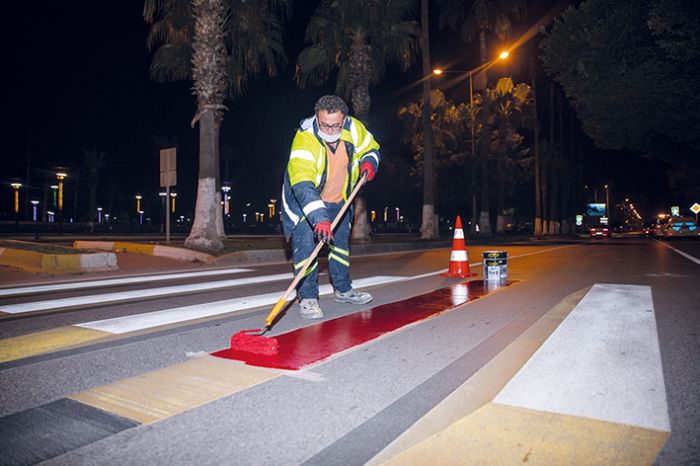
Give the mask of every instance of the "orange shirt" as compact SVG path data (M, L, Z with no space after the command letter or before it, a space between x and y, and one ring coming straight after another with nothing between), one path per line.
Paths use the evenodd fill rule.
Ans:
M340 202L343 198L343 190L346 182L348 169L348 156L344 141L339 141L334 154L325 142L328 155L328 166L326 183L323 191L321 195L322 200L329 203L335 203Z

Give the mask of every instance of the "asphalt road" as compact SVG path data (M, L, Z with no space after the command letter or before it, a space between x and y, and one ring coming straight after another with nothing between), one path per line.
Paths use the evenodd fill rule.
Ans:
M112 426L100 435L85 427L65 428L66 438L29 455L32 439L45 438L52 425L40 413L74 412L69 396L203 359L203 355L228 347L229 336L242 329L260 327L275 300L292 280L288 263L210 270L210 275L164 278L144 275L133 282L92 285L82 278L82 287L0 296L0 343L5 342L0 370L0 439L14 439L1 447L15 450L1 464L32 464L42 460L56 464L366 464L417 423L547 313L570 296L596 284L639 285L651 288L671 432L655 464L698 464L700 460L700 365L696 364L700 348L700 242L663 242L636 236L608 239L542 242L469 247L469 255L476 273L482 250L501 249L509 252L508 277L516 283L434 318L411 325L294 373L266 370L245 375L262 379L151 422L108 419L92 422L92 428L101 422ZM320 301L327 321L466 281L436 274L449 265L449 248L425 252L363 256L353 259L352 275L355 282L366 282L375 299L363 307L338 304L327 294ZM293 305L269 335L273 336L316 324L302 319ZM229 312L227 306L246 300L260 305ZM56 328L84 340L55 340ZM187 398L168 391L167 378L159 397ZM325 262L321 263L321 283L328 283ZM25 440L13 438L12 431L21 432Z

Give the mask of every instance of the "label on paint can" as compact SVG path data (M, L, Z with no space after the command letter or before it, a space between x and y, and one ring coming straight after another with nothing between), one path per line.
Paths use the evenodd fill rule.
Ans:
M483 251L483 260L484 280L507 280L507 251Z

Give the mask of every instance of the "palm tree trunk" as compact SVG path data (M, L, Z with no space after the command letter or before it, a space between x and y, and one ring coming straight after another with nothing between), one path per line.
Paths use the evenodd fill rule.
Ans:
M562 196L561 203L561 218L562 220L560 233L564 234L568 234L571 225L569 207L570 183L570 173L569 169L564 169L564 165L562 165L562 169L560 171ZM562 96L559 93L557 102L558 110L559 129L560 157L562 164L564 163L565 156L564 139L563 114ZM569 168L571 166L567 164Z
M480 181L481 199L481 208L479 224L480 224L480 234L485 235L489 235L492 233L490 223L489 187L488 180L489 177L488 156L486 148L483 144L479 144L480 172L481 177Z
M353 38L352 52L349 65L350 69L352 86L351 91L351 101L355 116L369 127L369 116L371 105L371 100L369 89L370 78L372 72L370 50L363 34L356 34ZM354 203L354 222L352 232L352 238L354 242L365 243L370 241L370 227L367 212L365 197L358 194Z
M421 33L422 67L424 79L422 85L423 99L422 118L424 142L423 161L424 176L423 193L423 202L421 232L421 239L434 239L439 237L439 227L435 210L436 203L435 178L433 163L433 155L434 139L431 121L432 110L430 97L431 93L431 87L429 77L432 73L430 61L429 38L429 23L428 0L421 0Z
M219 186L219 129L221 120L220 109L226 108L222 105L226 83L226 49L223 41L224 33L223 29L225 9L222 0L193 0L192 5L195 22L195 33L192 45L193 50L192 71L195 93L198 98L198 113L191 125L199 121L199 175L194 222L189 235L185 242L185 246L209 252L219 252L223 250L223 223L221 211L221 198Z
M536 81L533 75L531 82L532 82L533 103L534 123L534 161L535 165L534 169L535 173L535 206L534 235L539 236L543 234L542 221L542 201L541 178L539 135L539 122L537 106Z
M552 80L550 83L550 125L549 129L550 161L550 168L549 172L550 180L549 185L550 217L549 234L558 234L559 208L558 210L559 173L559 162L554 141L554 117L555 113L554 94L554 84Z
M220 252L223 248L223 243L217 229L217 214L220 218L221 209L218 200L218 190L216 185L217 171L215 152L219 135L218 128L215 122L215 114L214 110L207 110L199 120L200 135L199 148L199 175L194 222L190 233L184 244L188 247L208 252Z
M505 205L505 173L506 167L503 159L504 155L498 158L497 188L496 203L497 218L496 227L496 233L505 233L505 217L504 213Z

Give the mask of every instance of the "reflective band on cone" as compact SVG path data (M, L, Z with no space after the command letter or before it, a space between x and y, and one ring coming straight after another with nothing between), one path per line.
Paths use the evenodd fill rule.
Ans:
M468 278L477 274L470 271L466 246L462 224L460 215L456 217L455 228L453 240L452 252L451 252L449 269L448 273L442 274L440 276L460 278Z

